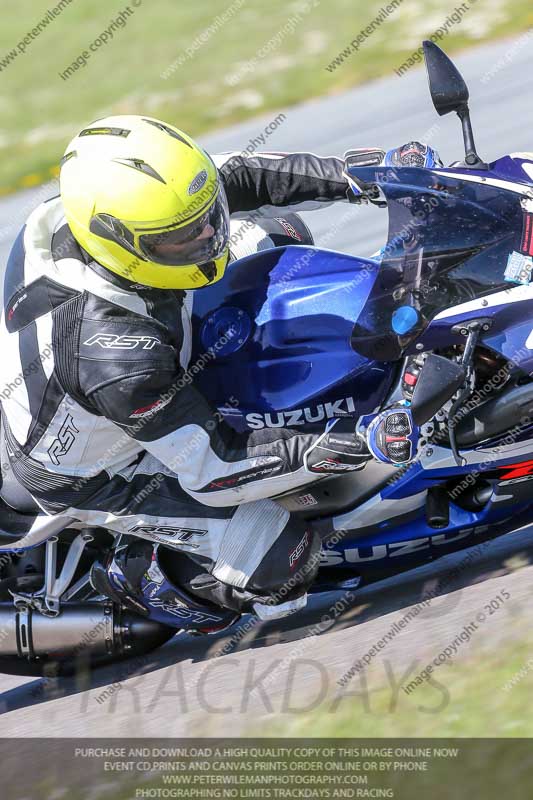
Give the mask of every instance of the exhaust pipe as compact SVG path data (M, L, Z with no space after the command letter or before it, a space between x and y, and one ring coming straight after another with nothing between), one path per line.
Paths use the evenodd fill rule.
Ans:
M469 412L456 424L456 440L459 447L470 447L503 434L520 424L525 429L533 423L533 384L526 385L509 389L503 392L500 396Z
M23 606L14 607L12 603L0 603L0 671L13 671L5 668L12 664L13 660L31 663L69 662L74 665L79 659L96 663L106 663L146 653L160 646L175 634L177 630L124 611L114 603L67 604L63 606L60 614L56 616L46 616L29 607Z

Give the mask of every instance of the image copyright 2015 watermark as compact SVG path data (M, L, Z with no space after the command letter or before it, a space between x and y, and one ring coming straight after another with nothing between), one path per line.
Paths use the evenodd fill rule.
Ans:
M88 49L84 49L72 63L63 71L58 74L63 81L67 81L79 70L87 65L91 57L112 41L116 32L119 32L125 28L130 18L134 15L136 11L142 4L143 0L131 0L131 4L122 9L105 30L88 45Z
M251 59L239 63L238 68L232 73L225 77L224 82L231 87L235 87L243 80L253 74L263 60L279 49L284 39L288 36L293 35L307 14L320 5L320 0L304 0L298 11L290 16L283 25L263 46L259 48Z
M16 48L12 49L3 59L0 59L0 72L8 68L13 61L20 55L24 55L33 43L46 29L49 25L55 21L62 13L75 0L59 0L57 5L48 9L47 13L41 19L19 42Z
M373 34L402 4L404 0L392 0L392 2L381 8L373 20L364 28L359 33L343 51L339 52L336 58L325 67L326 71L333 72L363 46Z
M428 37L432 42L440 44L441 40L451 33L453 26L461 24L466 14L476 5L476 0L469 0L469 2L464 1L461 5L456 7L452 13L445 19L441 26L434 30ZM420 47L412 53L407 60L402 63L395 71L398 76L402 77L414 66L422 63L424 55L423 47Z
M204 45L230 21L234 18L237 13L245 4L248 0L234 0L226 9L215 16L207 27L197 35L183 51L178 58L163 71L160 76L162 80L166 80L172 76L180 67L195 56L200 48Z
M511 597L510 593L504 588L499 594L484 603L483 607L478 610L474 619L470 620L454 638L426 666L414 679L402 686L404 693L409 694L419 687L423 682L427 680L434 670L446 663L451 663L465 643L469 643L473 636L488 619L492 615L496 614Z

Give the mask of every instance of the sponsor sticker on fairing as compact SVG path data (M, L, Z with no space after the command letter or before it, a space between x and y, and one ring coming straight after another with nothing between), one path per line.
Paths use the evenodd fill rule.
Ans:
M516 251L510 254L504 276L506 281L522 285L528 285L532 282L533 266L533 257L525 255Z
M524 206L523 223L521 250L523 254L533 256L533 214L530 209Z
M291 427L305 425L309 423L316 423L340 417L352 416L356 411L354 397L348 397L312 406L299 408L288 411L278 411L266 413L253 412L246 415L246 421L249 428L254 429Z
M397 542L364 545L353 548L343 548L342 552L332 550L328 551L323 550L321 554L321 566L335 566L344 563L368 563L385 559L409 557L413 555L417 556L421 551L425 551L435 547L441 547L453 546L456 542L474 535L483 536L491 529L491 525L481 525L472 527L464 528L446 533L420 537L416 539ZM507 522L510 518L502 519L499 524Z

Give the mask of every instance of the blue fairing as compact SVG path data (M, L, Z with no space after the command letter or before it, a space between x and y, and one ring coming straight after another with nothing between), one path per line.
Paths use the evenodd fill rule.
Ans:
M461 169L429 170L409 167L392 170L381 167L364 167L350 170L352 176L362 184L375 187L386 198L389 216L389 240L383 249L380 272L354 330L353 342L359 353L387 360L397 359L418 347L425 350L452 343L443 339L429 346L425 334L433 319L444 310L510 288L506 276L507 261L513 252L520 253L525 216L520 193L513 190L514 184L505 184L489 171L480 178Z
M211 402L219 407L227 406L226 419L237 428L291 425L324 426L324 420L339 412L349 412L358 417L373 410L383 402L394 376L395 365L379 363L355 352L350 343L353 327L367 300L379 270L379 263L316 248L290 246L262 252L231 264L222 281L195 293L193 316L194 344L191 365L202 363L205 367L194 379ZM301 413L290 416L277 413L299 408ZM231 398L238 398L238 408L230 411ZM206 351L215 356L206 360Z
M532 213L521 203L532 182L533 158L505 156L481 174L458 167L443 170L364 168L354 170L362 184L377 186L389 203L389 237L378 261L361 259L317 248L289 247L267 251L232 264L220 283L196 293L194 309L194 351L191 363L203 364L195 378L208 398L220 408L233 397L240 401L237 410L226 417L237 427L277 427L308 424L323 429L325 420L340 410L359 417L384 405L406 354L461 344L462 336L454 325L477 316L490 317L492 325L481 334L480 344L510 358L520 371L533 370L531 318L533 311L532 284L521 288L509 282L506 268L510 254L523 250L524 231ZM327 525L347 532L337 543L325 549L322 565L363 575L385 567L397 570L484 540L533 521L530 490L533 480L533 452L530 445L531 428L526 428L510 446L503 436L484 446L497 448L494 454L479 447L479 458L470 456L467 466L458 466L448 449L430 449L397 479L376 485L374 494L331 517ZM426 492L433 486L452 486L479 475L494 488L491 500L474 511L451 499L448 524L442 528L431 527L426 516ZM520 465L516 475L505 468ZM522 302L510 302L518 291Z
M532 176L533 172L533 153L524 153L522 154L516 154L506 155L498 159L490 165L491 174L498 178L516 183L524 184L526 188L531 186L533 182Z

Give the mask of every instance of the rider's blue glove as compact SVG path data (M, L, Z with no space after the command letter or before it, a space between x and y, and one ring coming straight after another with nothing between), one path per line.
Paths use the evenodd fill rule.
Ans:
M407 167L438 168L443 167L443 163L437 151L432 148L429 145L414 141L390 150L386 154L383 163L384 166L394 167Z
M365 429L367 445L373 456L381 462L397 465L408 464L416 458L419 438L419 428L414 424L409 407L399 405L388 409L376 415L370 415L361 419L361 424Z

